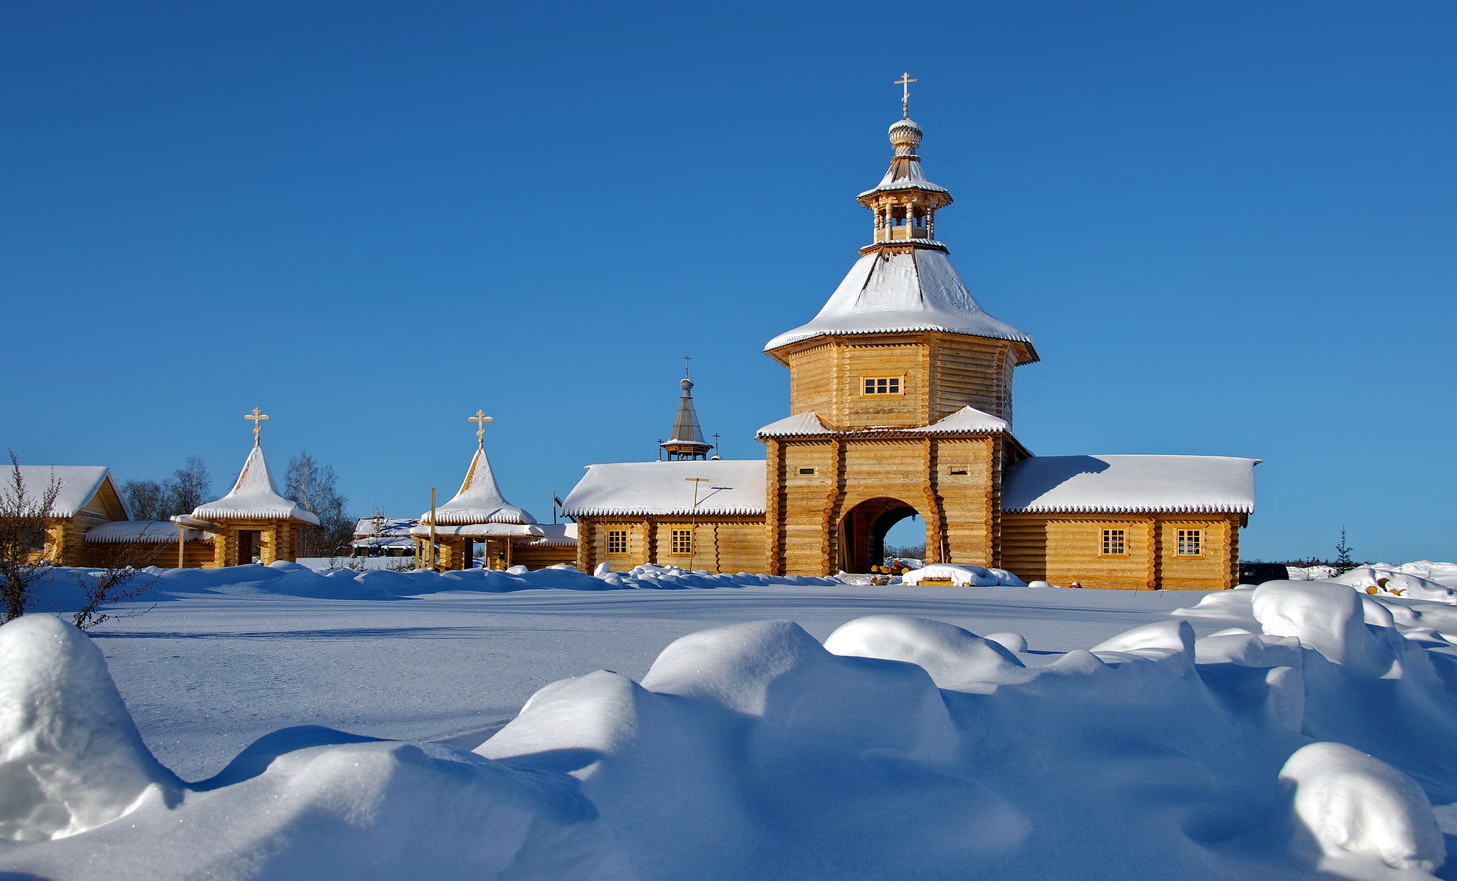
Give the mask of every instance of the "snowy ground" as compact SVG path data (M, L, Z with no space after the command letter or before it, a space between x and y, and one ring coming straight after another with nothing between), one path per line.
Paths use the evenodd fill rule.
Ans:
M73 639L48 616L30 616L0 630L0 824L0 848L0 878L881 878L1426 878L1455 846L1457 811L1457 605L1410 598L1413 590L1438 598L1457 578L1449 563L1351 574L1348 584L1288 582L1209 595L1026 588L872 587L816 580L678 576L346 573L325 577L291 566L170 574L158 582L151 610Z

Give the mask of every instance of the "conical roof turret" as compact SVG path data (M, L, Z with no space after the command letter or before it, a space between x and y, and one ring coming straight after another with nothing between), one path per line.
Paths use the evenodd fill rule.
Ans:
M198 519L257 519L290 518L317 524L318 518L294 501L283 497L280 493L260 445L255 436L255 444L247 457L233 488L223 497L196 507L189 516Z
M463 525L493 523L533 525L537 522L531 513L506 501L496 481L488 458L483 449L484 423L493 421L479 410L477 415L468 420L479 423L477 433L478 447L469 465L460 489L454 497L442 505L436 506L434 521L437 525ZM423 524L431 523L431 512L427 511L419 517Z
M669 460L692 459L705 459L712 445L707 443L698 420L691 392L695 384L686 375L680 382L682 394L669 439L659 444L668 454Z

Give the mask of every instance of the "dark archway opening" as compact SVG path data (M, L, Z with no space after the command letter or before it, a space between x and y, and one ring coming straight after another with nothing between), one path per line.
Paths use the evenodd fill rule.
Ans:
M891 528L907 518L917 516L917 511L905 502L890 497L879 497L859 503L844 516L841 522L841 567L849 573L870 573L872 565L881 565L884 559L885 537Z

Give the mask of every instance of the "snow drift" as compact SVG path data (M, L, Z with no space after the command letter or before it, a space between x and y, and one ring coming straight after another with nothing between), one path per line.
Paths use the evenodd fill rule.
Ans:
M277 877L589 879L1152 877L1258 879L1430 877L1446 860L1436 816L1457 800L1456 713L1452 606L1367 595L1337 584L1275 582L1210 595L1176 617L1061 655L1038 654L1016 633L987 638L939 621L889 614L852 619L821 642L791 621L752 622L699 631L668 644L641 682L603 670L543 687L506 726L469 753L442 744L383 741L320 728L283 729L257 741L212 779L186 784L156 764L143 746L95 648L70 626L37 615L0 628L0 659L11 674L0 691L3 816L0 869L53 878L113 878ZM1232 625L1199 639L1189 621Z

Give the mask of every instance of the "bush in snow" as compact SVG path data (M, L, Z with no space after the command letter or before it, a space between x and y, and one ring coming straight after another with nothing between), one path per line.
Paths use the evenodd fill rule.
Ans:
M12 451L10 455L13 472L9 485L0 490L0 582L0 592L5 604L0 623L7 622L24 614L35 602L34 583L40 578L48 564L37 559L46 552L48 519L60 490L60 482L53 477L48 486L37 495L32 494L25 485L17 458Z

